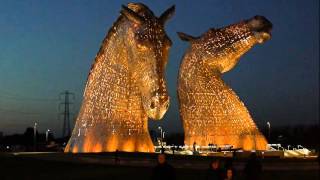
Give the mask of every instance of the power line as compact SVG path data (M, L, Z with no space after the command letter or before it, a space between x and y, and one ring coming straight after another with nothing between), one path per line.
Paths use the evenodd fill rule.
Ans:
M59 99L55 99L43 98L25 97L19 96L14 96L6 94L7 95L1 94L0 97L2 98L15 100L20 101L31 101L46 102L59 101Z
M39 115L48 114L52 114L52 115L56 113L46 113L32 112L22 111L10 109L6 109L0 108L0 111L6 113L15 113L19 114L32 115Z

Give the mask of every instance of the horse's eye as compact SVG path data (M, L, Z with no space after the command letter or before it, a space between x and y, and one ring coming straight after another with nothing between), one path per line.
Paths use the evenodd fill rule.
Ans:
M155 108L155 103L152 101L150 105L150 108L153 109Z
M140 51L144 51L148 50L148 47L146 45L138 43L137 46Z

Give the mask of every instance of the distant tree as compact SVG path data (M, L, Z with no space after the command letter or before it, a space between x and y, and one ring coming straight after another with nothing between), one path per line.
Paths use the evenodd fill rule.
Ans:
M24 144L27 148L28 149L33 146L34 136L34 129L32 127L28 127L27 129L26 127L26 130L23 135L23 140L24 138L23 146Z

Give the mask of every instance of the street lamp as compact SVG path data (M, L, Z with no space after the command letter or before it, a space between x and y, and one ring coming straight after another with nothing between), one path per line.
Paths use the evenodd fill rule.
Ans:
M37 122L35 122L34 125L34 151L36 151L36 138L37 126Z
M270 130L271 126L270 122L267 122L268 132L268 140L270 141ZM269 142L269 143L270 143L271 142Z
M163 145L163 130L161 126L158 127L158 128L160 131L160 138L161 148Z
M51 129L47 129L46 132L46 141L48 144L48 137L50 130Z

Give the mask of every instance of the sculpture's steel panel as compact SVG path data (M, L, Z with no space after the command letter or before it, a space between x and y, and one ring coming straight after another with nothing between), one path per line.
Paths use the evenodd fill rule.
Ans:
M271 37L270 33L272 25L268 20L260 16L255 16L254 18L226 27L219 29L211 29L200 37L194 37L182 33L178 33L182 40L190 41L191 45L185 54L180 67L178 83L178 93L180 105L180 112L185 134L185 144L191 146L195 143L202 146L206 146L209 144L226 145L225 144L233 145L234 148L242 148L246 150L256 149L261 150L266 149L267 142L256 126L247 109L232 89L227 86L221 78L222 73L227 72L235 66L241 56L256 44L261 43L267 40Z
M128 7L123 6L120 16L108 33L97 55L90 71L85 89L83 102L71 137L65 149L65 152L79 152L126 151L153 152L154 148L148 130L148 117L154 119L161 119L167 110L169 103L169 97L166 88L166 83L164 75L165 68L168 57L168 53L171 43L164 30L165 21L174 13L174 6L170 8L159 17L157 17L143 4L128 3Z

